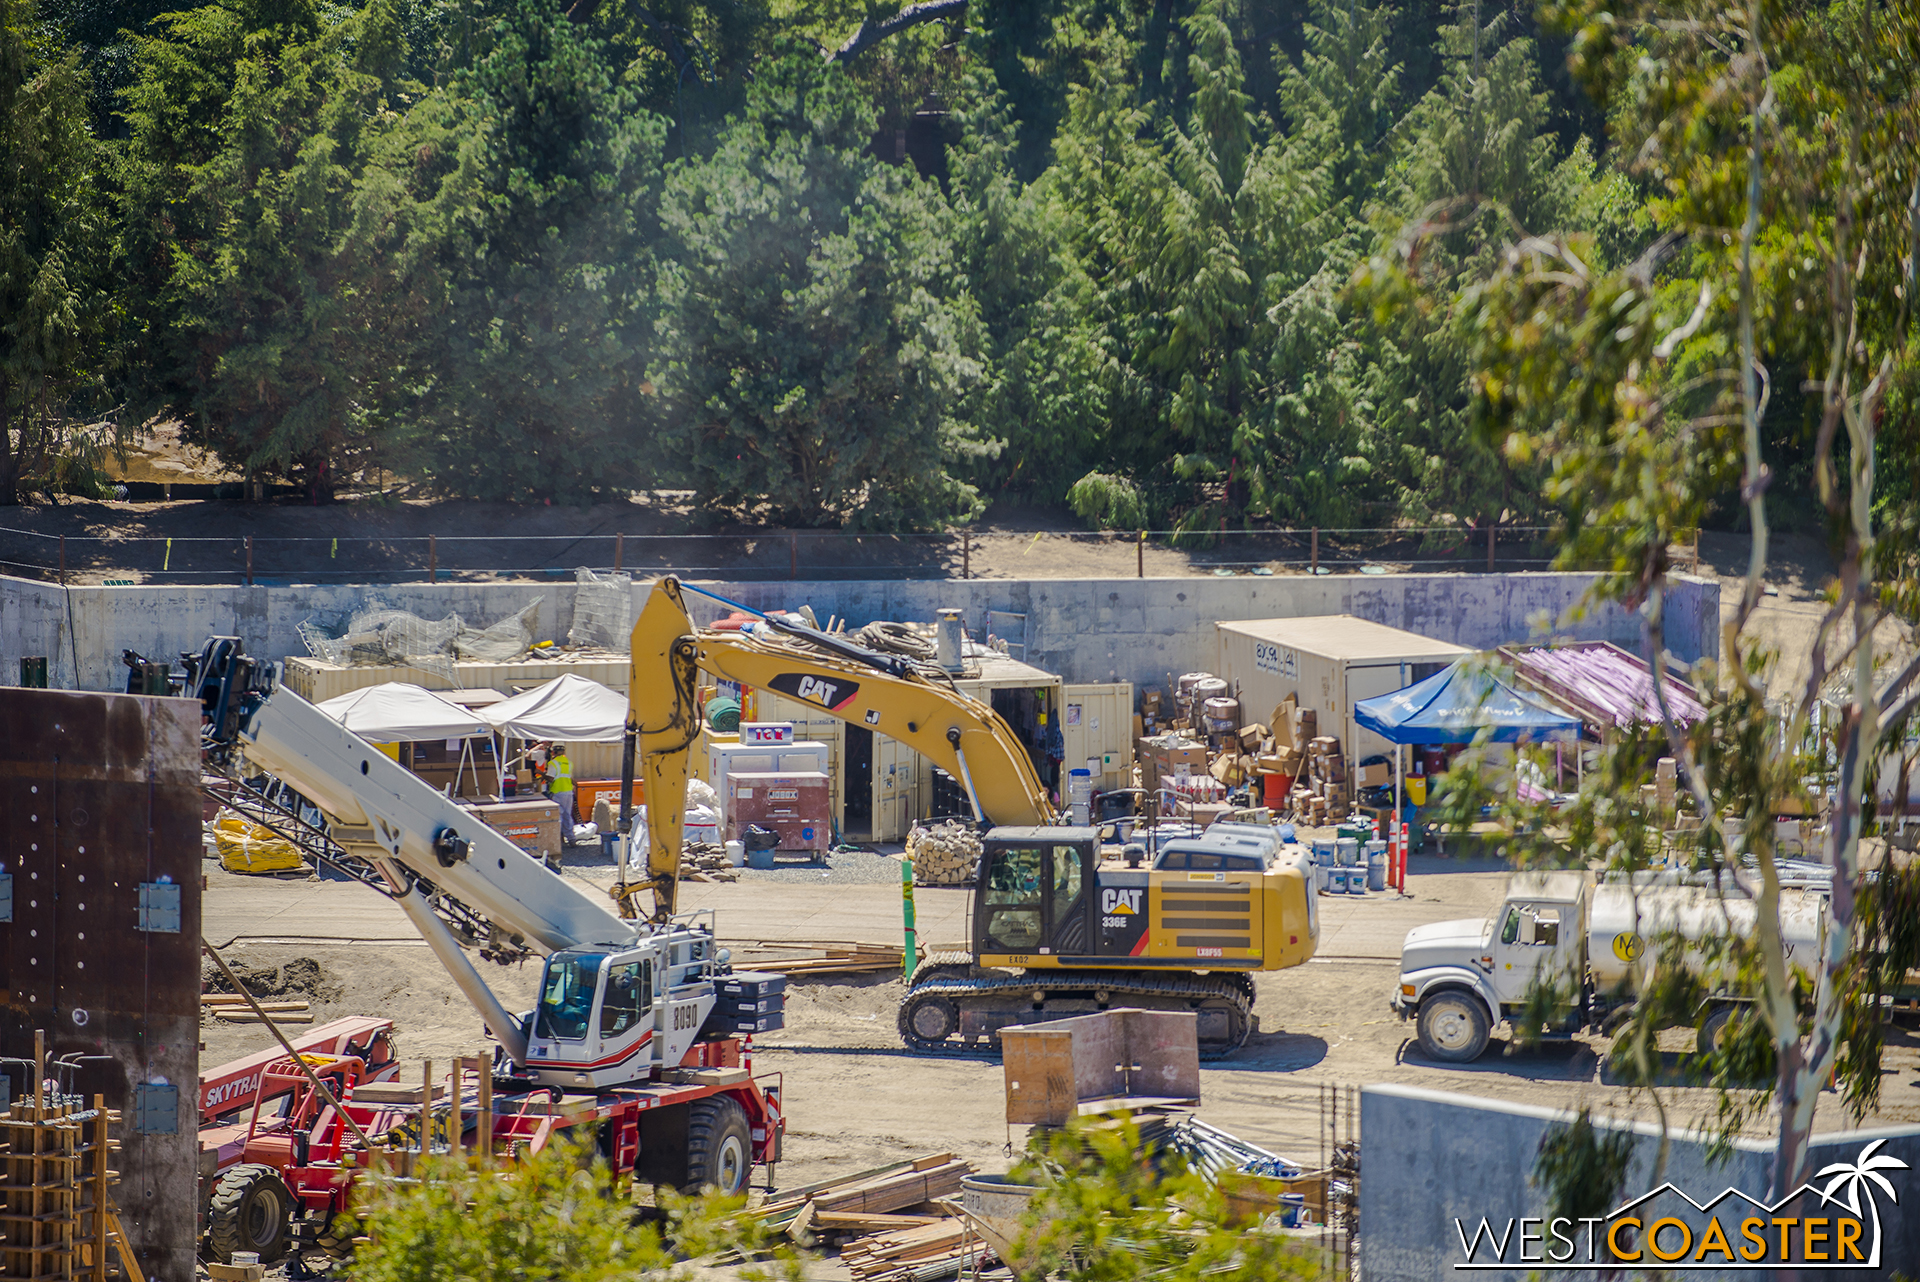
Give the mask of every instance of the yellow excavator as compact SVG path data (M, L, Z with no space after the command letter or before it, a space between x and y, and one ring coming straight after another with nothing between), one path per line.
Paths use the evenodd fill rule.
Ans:
M1140 846L1105 854L1099 828L1063 825L1023 745L992 707L958 690L947 672L935 664L862 646L790 614L760 614L749 631L701 630L692 623L682 593L703 591L667 576L656 583L633 630L621 821L625 830L637 757L648 804L648 877L634 889L651 890L656 919L672 915L681 856L683 813L692 755L702 734L696 699L699 673L773 691L897 740L959 779L978 821L988 828L971 911L969 952L931 954L917 970L900 1008L898 1026L908 1046L930 1051L991 1044L1000 1028L1117 1007L1187 1010L1197 1013L1203 1055L1221 1055L1241 1046L1252 1031L1253 973L1286 969L1311 959L1318 939L1317 900L1305 850L1281 844L1271 828L1219 823L1197 838L1164 843L1149 867Z

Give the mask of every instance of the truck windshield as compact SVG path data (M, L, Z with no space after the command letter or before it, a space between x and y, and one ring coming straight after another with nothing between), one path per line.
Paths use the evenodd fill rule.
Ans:
M546 965L536 1027L536 1036L565 1040L583 1040L590 1025L591 1012L600 970L606 954L570 954L550 959Z

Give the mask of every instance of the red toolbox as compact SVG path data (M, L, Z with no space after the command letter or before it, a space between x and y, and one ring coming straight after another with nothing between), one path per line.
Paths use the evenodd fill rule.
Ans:
M821 860L831 847L832 790L830 776L822 772L763 773L729 773L727 780L725 840L739 839L750 824L778 833L777 850L786 853L804 853Z

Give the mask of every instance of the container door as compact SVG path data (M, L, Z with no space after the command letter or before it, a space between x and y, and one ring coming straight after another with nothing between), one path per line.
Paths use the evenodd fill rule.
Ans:
M914 780L918 754L890 737L875 733L873 747L872 784L873 810L871 839L876 842L904 841L915 816L913 811L917 790Z
M1062 729L1065 748L1065 769L1087 768L1091 771L1095 792L1131 786L1133 685L1125 682L1063 685Z

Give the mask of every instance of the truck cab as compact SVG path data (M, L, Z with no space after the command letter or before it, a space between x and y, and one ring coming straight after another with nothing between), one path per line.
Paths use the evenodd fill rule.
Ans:
M1414 1019L1421 1047L1433 1058L1448 1062L1468 1062L1481 1055L1495 1026L1520 1014L1537 988L1548 988L1556 998L1547 1023L1552 1032L1568 1036L1584 1023L1587 878L1580 872L1516 873L1503 903L1489 917L1433 923L1411 929L1404 943L1399 981L1390 1005L1402 1019Z

